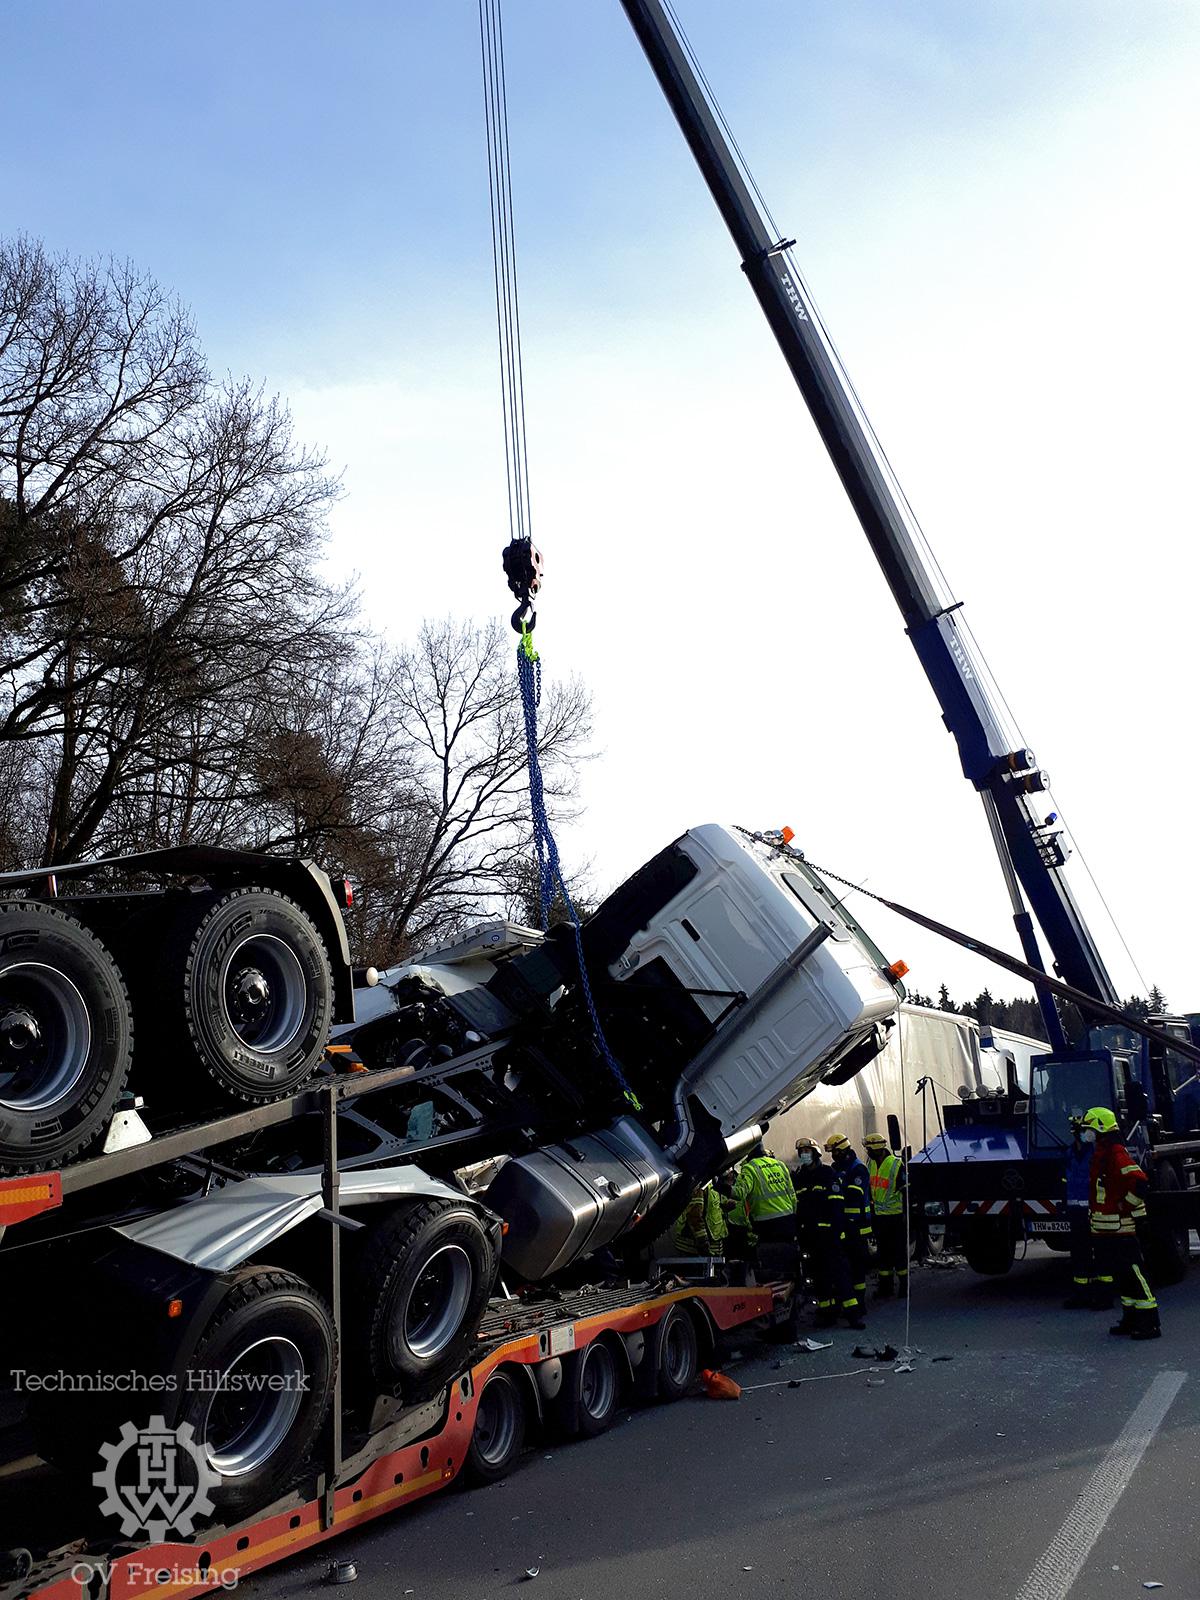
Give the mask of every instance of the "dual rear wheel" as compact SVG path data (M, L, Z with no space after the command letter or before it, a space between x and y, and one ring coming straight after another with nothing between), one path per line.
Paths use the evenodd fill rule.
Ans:
M310 1078L323 1052L332 1019L333 980L324 942L312 921L294 902L272 888L248 887L161 900L170 921L164 938L153 922L125 927L118 948L130 978L99 935L59 906L34 900L0 902L0 1173L60 1167L101 1140L126 1085L132 1082L154 1113L164 1108L192 1114L208 1100L264 1103L294 1092ZM133 1053L136 1010L138 1052Z

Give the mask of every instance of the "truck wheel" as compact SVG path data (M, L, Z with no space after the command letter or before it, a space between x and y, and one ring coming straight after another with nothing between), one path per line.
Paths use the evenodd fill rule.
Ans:
M168 978L175 992L172 1011L206 1072L226 1096L263 1104L296 1091L311 1075L322 1056L332 1018L333 986L329 958L315 925L296 904L276 890L240 887L204 904L203 913L191 927L181 959L178 950Z
M1190 1257L1190 1241L1188 1225L1169 1225L1166 1219L1152 1216L1145 1230L1145 1249L1148 1271L1156 1285L1167 1286L1180 1282L1185 1274ZM1175 1194L1182 1190L1179 1175L1171 1164L1161 1163L1158 1169L1154 1193Z
M1007 1217L971 1219L965 1228L963 1248L968 1265L980 1275L1004 1275L1011 1269L1015 1255L1015 1243Z
M0 902L0 1171L13 1172L58 1167L98 1138L107 1126L130 1069L132 1028L129 999L119 972L107 949L93 933L55 906L34 901Z
M376 1383L384 1390L399 1390L410 1404L428 1398L465 1367L499 1267L484 1223L473 1207L439 1199L399 1205L372 1229L359 1264L358 1285L367 1333L367 1359Z
M526 1426L525 1402L517 1380L511 1373L500 1368L487 1380L479 1399L473 1433L463 1468L464 1476L471 1484L482 1485L494 1482L505 1476L520 1455L524 1445Z
M267 1269L241 1280L227 1295L189 1362L189 1370L211 1375L204 1387L187 1394L176 1421L193 1425L194 1440L221 1481L212 1492L213 1503L222 1511L258 1509L286 1490L307 1459L330 1407L337 1358L336 1335L326 1303L301 1279L288 1272Z
M620 1373L615 1352L606 1339L596 1338L575 1353L566 1366L562 1388L555 1402L556 1416L563 1431L570 1436L590 1438L605 1432L614 1421L621 1397Z
M677 1304L669 1307L661 1322L657 1346L658 1353L657 1396L663 1402L675 1401L687 1393L695 1381L699 1366L699 1349L695 1325L687 1310Z

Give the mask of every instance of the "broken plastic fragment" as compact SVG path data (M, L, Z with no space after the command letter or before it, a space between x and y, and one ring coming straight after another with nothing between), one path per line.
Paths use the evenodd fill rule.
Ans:
M832 1341L818 1341L811 1337L808 1337L803 1340L797 1342L797 1347L811 1352L815 1352L833 1347Z
M736 1382L723 1373L710 1369L704 1369L700 1374L705 1394L710 1398L726 1400L735 1400L741 1397L741 1388Z
M536 1566L525 1568L524 1580L531 1580L537 1578L540 1572L540 1567Z
M1151 1590L1156 1590L1164 1587L1162 1583L1157 1581L1144 1581L1142 1585L1144 1589Z
M883 1378L868 1377L867 1382L868 1386L883 1386L885 1381Z
M911 1373L914 1369L910 1363L904 1362L896 1365L893 1369L896 1374L907 1373Z

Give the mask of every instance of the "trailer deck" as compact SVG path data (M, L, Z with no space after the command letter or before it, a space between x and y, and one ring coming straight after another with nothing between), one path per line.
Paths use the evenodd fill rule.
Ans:
M790 1295L789 1284L750 1287L683 1285L660 1291L644 1285L544 1294L531 1303L501 1297L493 1300L479 1332L479 1358L436 1400L399 1415L343 1460L336 1484L321 1477L252 1518L202 1530L187 1541L134 1546L82 1529L35 1554L29 1571L0 1590L6 1600L126 1600L229 1588L251 1574L445 1488L457 1478L465 1462L483 1386L501 1365L529 1367L576 1350L602 1335L635 1335L653 1329L673 1305L687 1305L710 1345L720 1333L778 1313ZM11 1479L4 1495L40 1503L43 1520L50 1514L43 1491L50 1480L34 1466L25 1485ZM10 1523L9 1537L20 1534Z

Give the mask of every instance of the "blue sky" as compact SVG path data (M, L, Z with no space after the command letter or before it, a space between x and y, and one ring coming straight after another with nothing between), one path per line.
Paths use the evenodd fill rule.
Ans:
M1148 977L1198 1007L1189 906L1200 888L1193 838L1194 437L1198 7L1157 0L1009 0L890 5L876 0L678 0L683 20L825 313L879 432ZM594 690L601 758L585 774L586 819L567 844L606 887L691 821L792 822L812 856L1011 946L1002 890L979 814L870 557L738 270L728 241L615 0L509 0L505 14L535 520L550 572L539 634L550 671L579 672ZM348 0L344 3L9 3L4 10L7 122L25 136L0 142L5 225L41 236L54 251L130 255L189 303L215 366L255 375L291 399L299 428L345 472L330 562L362 574L373 621L403 639L425 614L507 614L497 554L505 536L476 13L472 0ZM930 948L887 924L877 931L911 962L919 987L977 988L989 976L968 958ZM639 575L637 623L620 622L628 567ZM1099 927L1122 988L1137 981Z

